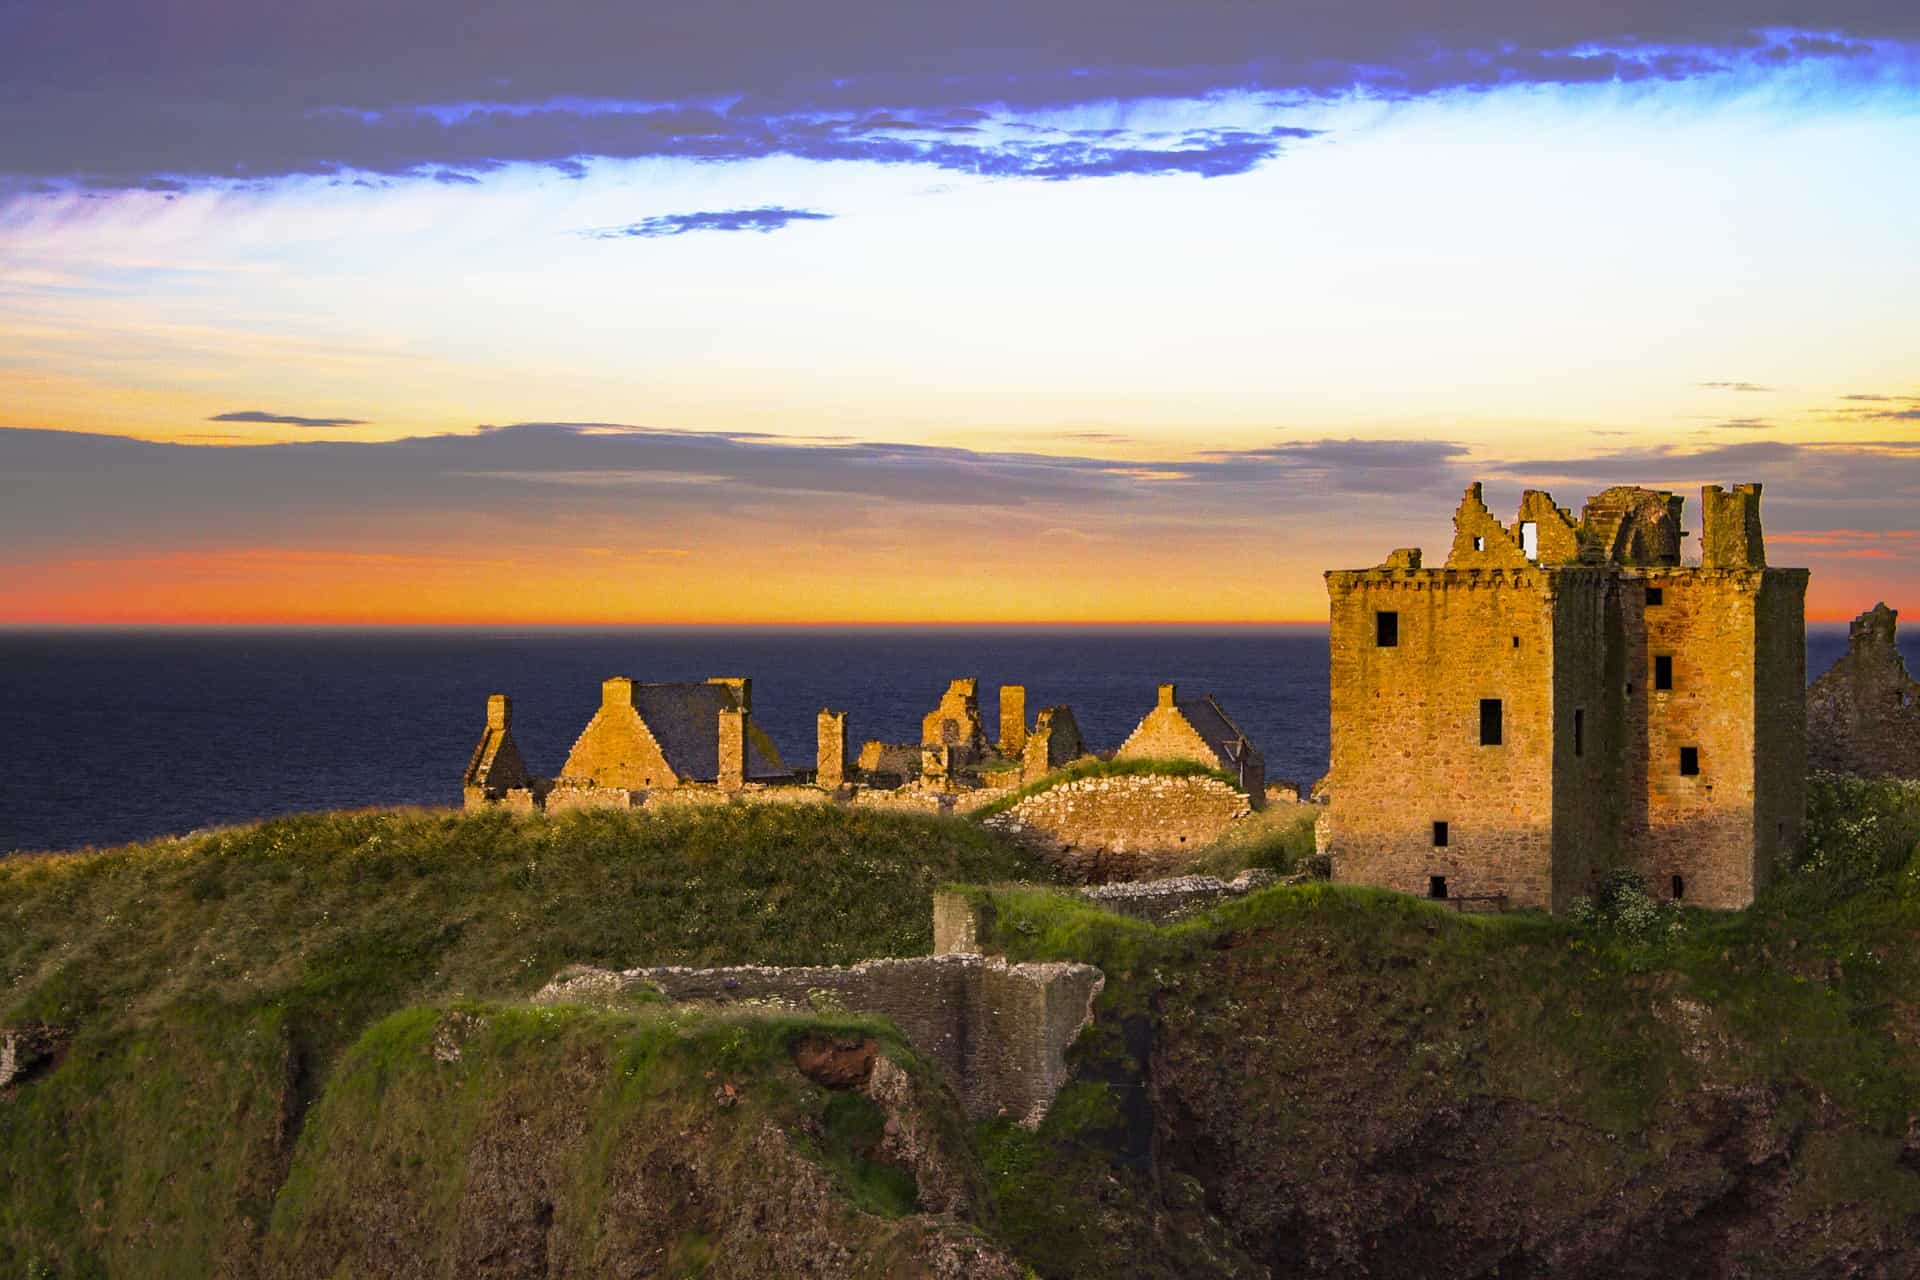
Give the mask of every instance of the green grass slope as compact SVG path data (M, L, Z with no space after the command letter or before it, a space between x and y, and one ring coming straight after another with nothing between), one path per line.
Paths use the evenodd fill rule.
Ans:
M339 1057L379 1019L415 1005L525 997L566 963L830 963L930 951L930 890L943 882L1029 875L1021 856L971 823L810 807L731 806L658 815L589 812L555 820L414 813L323 814L120 850L0 859L0 1027L42 1024L71 1029L57 1062L0 1102L0 1274L171 1276L253 1273L311 1106L328 1089Z

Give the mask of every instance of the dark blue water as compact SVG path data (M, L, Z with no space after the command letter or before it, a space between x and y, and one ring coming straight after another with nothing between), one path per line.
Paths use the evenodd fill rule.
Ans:
M812 767L816 713L824 706L851 711L851 738L917 741L920 722L952 677L978 675L989 729L997 725L997 685L1025 683L1030 717L1043 705L1067 703L1095 749L1116 747L1154 702L1156 683L1172 679L1190 693L1213 692L1267 756L1269 776L1310 782L1325 771L1328 744L1325 628L969 630L742 630L738 629L22 632L0 632L0 851L116 843L286 812L372 805L458 803L460 775L484 724L485 696L497 690L514 695L515 736L535 772L555 773L598 703L600 680L616 673L659 682L743 674L754 678L754 713L791 765Z
M535 772L554 773L597 704L599 682L613 673L649 680L693 680L716 674L753 676L755 714L792 765L812 765L815 716L824 705L851 711L852 738L911 741L951 676L978 675L989 727L996 725L999 683L1027 684L1029 715L1048 703L1069 703L1094 749L1115 747L1153 703L1155 684L1171 678L1191 693L1214 692L1266 755L1270 777L1310 782L1324 773L1329 749L1325 628L1129 629L799 630L673 629L485 631L0 632L0 851L116 843L286 812L372 805L458 803L460 773L484 723L484 698L495 690L515 696L515 734ZM1808 636L1809 675L1821 673L1845 650L1845 627L1815 627ZM1920 635L1903 642L1910 666L1920 671Z

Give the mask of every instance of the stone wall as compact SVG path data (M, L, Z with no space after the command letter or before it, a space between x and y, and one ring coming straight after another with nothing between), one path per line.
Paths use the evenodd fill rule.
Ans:
M1448 896L1505 894L1517 905L1548 907L1552 904L1553 697L1551 683L1554 610L1546 570L1531 568L1330 572L1332 779L1327 836L1334 880L1378 885L1425 897L1441 876ZM1481 745L1481 700L1500 702L1501 742ZM1377 614L1396 615L1394 643L1383 646ZM1494 523L1484 534L1486 557L1506 534ZM1446 823L1446 845L1438 845L1435 823Z
M1071 891L1104 910L1157 925L1176 923L1209 908L1281 882L1280 876L1269 870L1247 870L1229 881L1210 876L1181 876L1140 882L1119 882L1081 887ZM934 954L982 954L984 938L992 932L992 904L976 904L962 891L938 891L934 896Z
M540 1003L608 1000L636 987L654 987L673 1000L728 1006L770 1005L801 1010L831 1008L882 1015L894 1023L913 1047L943 1070L972 1119L1007 1116L1029 1126L1037 1125L1067 1077L1066 1050L1092 1017L1093 1002L1105 981L1098 968L1079 964L1012 964L972 953L871 961L848 966L690 968L666 967L613 971L583 967L565 969L533 998Z
M1920 778L1920 684L1912 678L1897 647L1897 612L1882 603L1852 620L1848 651L1807 693L1809 760L1814 769L1876 777Z
M1230 785L1206 776L1175 777L1149 774L1092 777L1060 783L984 820L987 826L1016 839L1044 860L1078 878L1093 883L1168 874L1186 867L1190 857L1222 835L1234 821L1249 814L1248 798Z

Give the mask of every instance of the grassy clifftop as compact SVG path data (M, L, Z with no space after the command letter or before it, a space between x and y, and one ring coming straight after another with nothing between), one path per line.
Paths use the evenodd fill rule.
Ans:
M1616 891L1576 919L1462 915L1390 893L1313 884L1272 889L1160 930L1039 888L994 888L993 944L1017 958L1089 960L1108 974L1094 1025L1072 1051L1073 1078L1037 1134L996 1122L973 1130L886 1026L842 1018L729 1020L661 1008L535 1009L522 999L567 963L831 962L928 950L931 889L1033 876L1034 867L974 823L890 814L757 807L540 819L400 813L318 816L122 850L0 862L0 1027L65 1027L53 1061L0 1096L0 1274L53 1275L839 1275L1245 1277L1888 1276L1920 1273L1920 786L1821 779L1813 788L1806 856L1754 909L1685 913ZM885 1090L838 1078L844 1054L896 1063Z
M308 1109L328 1091L340 1056L380 1019L412 1006L523 998L567 963L838 962L931 950L930 891L943 881L1007 879L1029 871L1015 851L967 822L814 808L731 806L664 814L583 813L556 820L412 813L317 814L181 840L90 853L0 859L0 1027L42 1024L68 1030L56 1065L0 1103L0 1273L143 1275L248 1274L265 1244L280 1187L298 1157Z

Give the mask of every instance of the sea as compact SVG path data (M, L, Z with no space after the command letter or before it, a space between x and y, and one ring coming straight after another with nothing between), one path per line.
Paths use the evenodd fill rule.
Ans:
M1328 758L1328 645L1326 627L1108 627L827 628L0 630L0 852L104 846L296 812L374 806L458 804L462 771L484 725L487 694L513 695L515 736L533 772L554 774L598 703L600 681L618 673L650 682L752 677L754 714L791 765L812 767L816 712L826 707L850 712L850 740L912 741L951 677L976 676L990 733L997 724L997 687L1025 684L1030 718L1043 705L1069 704L1094 750L1115 748L1154 703L1157 683L1175 681L1184 696L1212 693L1265 755L1269 777L1308 784L1324 774ZM1807 640L1810 676L1823 672L1845 649L1845 626L1814 626ZM1902 643L1911 669L1920 670L1920 636Z

